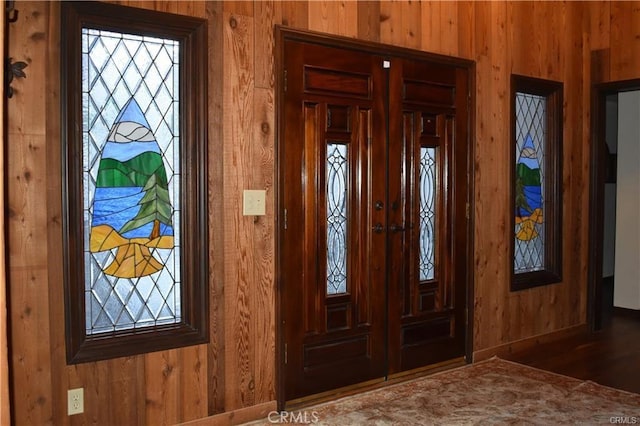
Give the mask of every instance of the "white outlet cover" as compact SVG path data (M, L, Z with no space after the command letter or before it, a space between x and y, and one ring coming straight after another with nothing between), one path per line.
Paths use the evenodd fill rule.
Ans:
M261 216L265 215L266 191L264 190L243 190L243 215L248 216Z
M80 414L84 412L84 403L83 388L72 389L68 390L68 414L69 416L77 414Z

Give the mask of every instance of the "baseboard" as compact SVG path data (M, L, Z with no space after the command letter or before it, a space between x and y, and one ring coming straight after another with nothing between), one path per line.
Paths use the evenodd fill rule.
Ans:
M618 316L627 318L640 319L640 310L631 309L618 307L614 307L613 310L615 316Z
M533 348L541 344L549 343L584 334L588 334L588 327L585 323L580 325L571 327L555 331L547 334L539 335L509 343L490 348L474 351L473 356L473 362L476 362L488 359L494 356L502 357L515 353Z
M266 419L270 412L276 411L277 407L277 403L275 400L268 402L215 415L187 422L180 425L183 426L219 426L236 425L262 419Z

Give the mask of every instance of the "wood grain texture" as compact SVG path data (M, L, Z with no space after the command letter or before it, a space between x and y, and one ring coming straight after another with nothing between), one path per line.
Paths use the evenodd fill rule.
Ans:
M268 218L275 216L275 204L274 187L275 179L273 166L275 159L275 98L272 90L257 88L254 91L254 100L252 157L255 163L252 175L253 187L266 190L266 216L254 218L254 247L255 257L254 262L255 280L252 286L252 313L253 335L251 341L255 348L254 357L255 372L254 376L256 401L267 401L275 399L275 355L276 351L275 320L274 312L275 302L274 274L275 242L274 221Z
M282 23L282 9L279 3L272 0L267 1L260 1L255 3L255 74L255 86L260 88L273 89L275 82L275 63L274 65L275 52L274 25Z
M207 345L74 366L66 366L63 329L60 141L59 72L59 3L18 1L19 22L6 28L10 33L7 56L28 62L27 78L13 81L16 94L7 104L6 162L4 166L8 297L11 326L10 391L16 395L13 421L17 424L165 424L201 419L220 412L227 421L234 411L270 406L275 394L275 352L274 143L275 90L273 25L281 24L468 58L476 61L475 114L475 244L473 253L475 282L474 351L488 353L497 348L578 327L586 322L587 215L588 208L590 99L592 77L605 81L640 78L640 10L637 2L389 2L235 1L231 2L175 1L120 1L119 4L209 18L209 163L211 340ZM515 293L509 291L511 261L507 255L512 232L509 228L509 76L513 72L565 82L564 131L564 162L563 283ZM241 215L243 189L267 189L267 215L257 219ZM66 389L85 387L86 415L66 416ZM0 311L0 349L3 323ZM0 310L4 305L0 289Z
M422 29L421 16L421 3L417 2L394 2L382 1L380 7L380 42L410 48L420 49L422 41L421 33Z
M0 237L0 424L11 424L11 418L9 396L9 357L7 331L8 327L7 296L6 290L7 288L5 255L6 245L5 232ZM6 172L5 161L5 120L0 121L0 134L3 135L0 141L0 167L2 171L2 175L0 178L0 199L5 200L5 176ZM0 212L0 229L6 229L5 220L4 205ZM5 20L0 21L0 35L4 41L6 36ZM5 57L5 42L0 47L0 57ZM3 67L0 71L0 81L4 81L5 74ZM4 101L0 106L0 115L4 118ZM0 90L3 100L6 95L4 87Z
M380 3L377 1L366 1L358 1L358 29L357 38L374 42L380 42Z
M234 282L225 288L225 335L232 339L225 342L225 409L230 410L252 405L255 401L254 351L261 351L250 341L253 331L251 306L255 291L256 277L254 267L255 259L253 217L242 215L242 190L255 188L252 176L257 165L252 157L254 62L251 54L254 50L253 18L224 12L223 17L224 47L225 57L223 77L225 84L223 98L225 117L223 124L223 161L225 165L224 198L225 205L223 219L225 233L224 238L224 260L225 282Z
M326 2L326 1L317 2L311 1L309 4L309 29L316 31L351 37L356 37L358 31L357 20L358 7L357 2L345 1Z
M612 81L636 78L640 73L640 58L638 54L640 50L640 2L611 2L610 39L609 47L611 51L611 76Z
M224 328L225 324L224 305L224 228L221 219L224 211L223 170L224 163L220 159L220 154L223 150L223 79L219 77L223 74L224 46L223 27L222 23L223 15L222 4L218 2L206 2L206 17L209 21L208 30L208 42L210 70L208 83L209 99L208 110L210 118L208 128L209 148L208 152L209 170L208 176L209 182L209 239L210 243L209 254L210 274L209 285L210 327L210 340L207 351L208 415L225 411L224 382L224 341L225 337Z
M509 50L506 24L508 7L505 3L492 2L485 7L476 7L476 118L475 205L475 301L474 348L489 347L511 339L511 312L509 304L514 296L509 293L510 265L508 256L511 231L508 226L510 209L505 209L509 202L508 187L509 165L504 156L509 156L508 97L510 71L507 56Z

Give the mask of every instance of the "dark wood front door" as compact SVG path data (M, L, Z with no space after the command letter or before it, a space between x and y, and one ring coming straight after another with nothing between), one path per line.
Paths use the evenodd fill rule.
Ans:
M389 375L465 355L467 263L467 163L468 69L439 65L416 59L384 56L370 51L333 47L307 41L283 40L283 86L280 115L279 176L279 310L281 325L283 398L289 400L375 379L382 380Z

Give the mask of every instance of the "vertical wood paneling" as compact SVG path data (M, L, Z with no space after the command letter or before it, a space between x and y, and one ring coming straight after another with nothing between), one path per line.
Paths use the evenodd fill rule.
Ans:
M380 7L380 38L381 42L394 45L411 48L420 49L422 40L421 35L422 26L421 19L421 7L419 2L392 2L382 1Z
M585 28L590 37L590 45L592 50L596 50L608 48L610 41L610 34L611 2L607 1L594 1L588 3L584 9L588 15L589 23L588 21L589 28Z
M275 64L274 66L275 52L274 25L281 23L282 19L282 10L279 4L272 0L255 2L255 13L256 17L255 22L255 86L261 88L269 89L273 90L275 82Z
M206 2L206 16L209 22L208 29L209 70L208 89L209 96L208 113L210 118L208 128L208 172L209 188L208 192L209 202L209 260L210 268L209 291L210 339L208 347L207 359L208 415L224 412L225 403L224 346L225 337L224 292L224 229L221 225L224 210L223 163L219 159L224 147L223 134L223 98L224 86L222 77L224 57L223 16L222 4L218 2Z
M59 46L59 4L18 1L19 22L6 28L11 32L8 56L28 62L27 79L13 80L16 95L8 103L6 186L8 271L11 301L12 392L19 394L14 408L16 424L171 424L268 402L275 397L274 153L274 23L468 58L476 60L474 245L475 305L474 350L482 350L585 323L588 217L573 212L588 212L589 120L592 48L608 59L601 76L608 81L640 77L640 12L637 2L396 2L232 1L216 2L121 1L120 4L209 18L209 163L211 340L210 344L67 367L64 352L60 207ZM509 81L511 72L565 81L563 283L515 293L510 292L510 186ZM266 217L242 217L242 190L267 189ZM66 389L85 387L85 416L66 416Z
M266 216L253 219L255 257L254 261L255 279L252 285L252 313L253 335L251 341L255 349L254 356L255 372L254 376L256 401L267 401L275 399L275 319L273 310L275 306L274 281L275 232L274 223L270 218L275 216L274 173L273 169L275 149L274 141L275 117L275 104L273 90L257 88L254 92L254 113L252 155L254 166L252 173L253 187L266 190Z
M640 73L640 58L638 52L640 52L640 2L611 2L611 30L610 34L611 66L611 80L622 80L636 78Z
M25 3L19 6L21 20L11 25L8 55L30 64L25 70L29 79L13 80L14 96L7 105L8 119L7 170L8 233L9 291L11 313L12 383L11 392L21 398L14 398L14 423L19 424L44 424L51 422L53 405L51 375L49 302L47 292L47 213L43 202L46 198L46 184L45 173L47 166L46 152L47 142L45 127L45 110L46 54L47 12L39 4Z
M376 1L370 1L358 1L358 30L357 37L363 40L378 42L380 41L380 3Z
M322 32L343 36L356 37L358 32L357 19L358 6L357 2L345 1L336 1L332 2L320 1L311 1L309 4L309 29Z
M0 424L10 424L11 420L9 397L9 361L7 332L8 326L6 287L7 285L5 264L5 252L6 246L4 231L0 237ZM6 172L4 151L5 152L5 133L4 122L4 118L0 123L0 166L2 173L0 180L0 199L3 200L3 207L0 211L0 229L5 229L5 216L4 211L5 189L5 176ZM5 20L0 21L0 35L4 41L6 36L5 27ZM0 44L0 57L5 58L5 43ZM4 102L0 104L0 116L4 117ZM4 81L4 67L0 71L0 81ZM6 95L4 88L0 89L0 94L4 100Z
M252 217L242 215L242 193L244 189L252 189L252 175L255 165L252 158L252 142L254 69L253 56L249 53L254 51L253 18L225 12L223 22L225 59L223 78L225 82L223 100L225 119L223 125L224 197L224 255L225 283L231 283L225 287L225 336L227 336L225 349L225 409L229 410L253 405L255 401L255 390L253 353L256 349L250 339L252 335L251 307L256 279L253 266L255 257Z
M454 56L458 56L458 39L459 35L458 14L458 3L454 2L438 1L431 1L422 3L421 14L421 48L424 50Z
M476 8L476 102L476 130L475 193L475 282L475 334L474 348L490 347L506 340L510 334L510 311L508 306L510 271L510 261L508 257L511 232L509 228L509 194L507 186L510 174L509 163L509 127L508 123L509 99L508 95L510 70L507 56L509 49L506 24L507 20L507 7L505 3L492 2Z
M282 24L294 28L305 29L309 29L309 5L307 1L295 0L291 1L281 1L280 6L282 10Z
M145 418L148 424L168 425L177 423L179 420L179 403L178 385L181 371L178 362L178 350L171 350L151 353L144 355L145 365L145 377L146 397Z
M475 5L473 1L461 1L456 2L458 11L458 56L469 59L474 59L474 47L476 30L475 27L476 23L475 14Z

